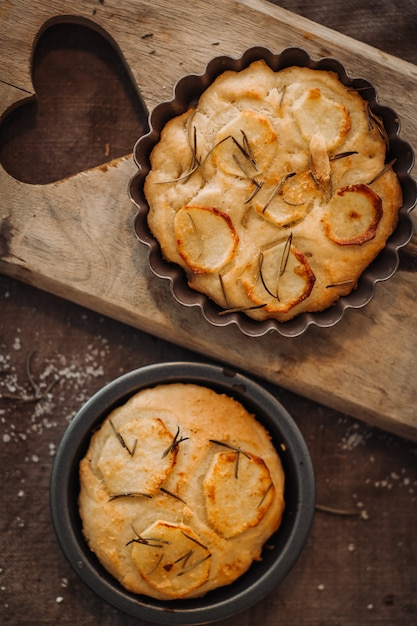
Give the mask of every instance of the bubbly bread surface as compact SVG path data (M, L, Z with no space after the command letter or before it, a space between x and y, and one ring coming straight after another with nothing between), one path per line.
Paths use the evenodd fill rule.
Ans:
M381 120L376 117L359 93L343 85L334 72L292 66L274 73L264 61L256 61L240 72L225 71L201 95L196 107L168 121L151 155L151 169L145 181L144 191L149 206L148 225L159 243L164 259L179 265L185 270L190 287L207 295L225 310L240 310L255 319L289 320L302 312L323 310L355 288L361 274L382 249L396 226L402 197L399 181L390 164L386 163L387 137Z
M99 430L92 435L88 450L80 465L79 507L85 539L105 568L130 591L160 599L199 597L211 589L231 583L247 570L253 561L260 558L263 545L279 527L284 509L284 475L281 462L267 431L240 403L228 396L199 385L172 383L140 391L107 417Z

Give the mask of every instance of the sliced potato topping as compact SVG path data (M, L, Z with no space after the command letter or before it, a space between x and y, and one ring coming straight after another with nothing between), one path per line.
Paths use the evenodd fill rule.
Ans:
M310 295L315 282L315 276L305 256L291 244L289 238L260 253L259 258L251 263L242 280L249 298L257 304L265 304L264 309L269 312L279 311L286 312L298 304Z
M311 157L310 161L311 167L311 173L318 182L325 186L329 183L331 174L330 165L330 161L324 136L320 131L313 134L310 143L310 153Z
M216 147L213 151L213 161L215 165L226 173L236 176L241 176L247 173L251 176L259 175L268 167L277 149L277 135L267 117L251 110L247 110L240 113L220 130L216 139Z
M310 142L318 128L323 136L327 146L327 150L332 150L341 144L351 127L351 118L348 109L341 103L326 97L319 88L312 88L304 93L294 104L293 109L293 113L302 134L305 139Z
M363 184L357 184L344 187L338 190L327 206L324 217L325 231L328 238L340 245L360 245L374 238L382 215L382 200L371 188Z
M144 580L152 587L162 592L169 597L181 598L203 585L208 580L210 571L210 552L202 543L191 527L185 525L159 520L132 539L132 557L139 572Z
M229 538L236 536L248 529L258 525L270 507L274 494L274 489L269 471L263 460L257 456L239 450L219 453L214 456L213 462L205 478L203 486L209 523L222 537Z
M253 200L252 203L256 211L261 215L278 226L283 227L296 221L304 218L315 198L320 193L309 171L305 171L297 173L292 172L283 177L279 181L271 180L262 186L262 188Z
M97 463L97 469L101 474L110 497L119 497L123 495L151 495L155 493L167 478L176 462L177 451L175 447L164 456L164 452L168 450L174 438L161 419L157 418L138 418L130 421L119 427L110 422L106 427L111 431L105 442L100 456Z
M186 205L176 213L174 225L178 252L187 265L196 273L209 273L218 271L233 258L238 242L238 236L228 215L214 207L210 207L195 205Z

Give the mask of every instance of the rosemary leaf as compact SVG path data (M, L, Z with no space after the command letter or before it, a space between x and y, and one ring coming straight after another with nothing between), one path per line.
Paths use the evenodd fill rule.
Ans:
M219 279L223 297L227 308L231 308L230 307L227 296L223 279L223 277L220 273L219 275Z
M396 159L394 159L388 163L383 169L372 178L373 179L366 184L370 185L372 184L390 169L392 168L396 161Z
M233 142L243 155L251 164L256 171L257 169L256 163L252 155L246 150L244 146L242 146L234 136L230 136Z
M192 166L188 172L184 174L181 174L178 178L167 180L161 181L157 181L156 185L157 184L168 184L180 182L188 180L193 173L200 167L200 163L197 163L193 166Z
M263 308L267 305L265 303L257 305L237 307L233 308L225 309L221 311L220 310L218 314L221 316L224 315L231 313L239 312L243 312L255 310Z
M208 550L208 548L203 544L196 539L190 536L183 531L181 531L182 535L196 544L203 548L203 549Z
M164 553L162 553L156 563L147 573L147 575L150 575L154 573L158 568L161 563L164 556Z
M323 505L317 504L316 504L315 508L319 511L331 514L343 516L360 516L360 512L356 510L347 510L335 508Z
M263 213L267 210L275 196L281 192L283 186L288 179L296 175L296 174L295 170L285 175L276 186L273 190L270 196L262 210L262 214Z
M275 294L271 291L266 283L262 270L264 259L264 255L262 250L261 250L258 257L258 266L259 276L261 281L264 288L271 297L275 299L279 300L279 298L278 293Z
M181 576L185 574L186 574L194 569L210 558L211 558L212 554L208 554L208 555L199 560L192 564L188 567L181 570L177 575L177 576Z
M180 428L179 426L178 426L176 434L174 437L172 442L164 452L161 458L165 458L169 453L177 449L180 443L181 443L189 439L189 437L183 437L179 438Z
M190 557L193 555L194 551L195 550L189 550L187 553L180 557L175 561L174 560L174 564L181 563L179 562L183 561L182 566L183 569L186 565Z
M267 495L272 488L273 487L273 483L271 482L267 488L262 496L262 497L258 505L257 504L257 508L261 507Z
M175 494L162 487L160 487L159 490L165 494L169 496L186 504L186 503L182 498Z
M125 448L130 456L133 456L134 453L136 448L137 442L137 440L135 440L132 450L130 450L121 434L118 432L113 423L112 420L109 420L110 425L112 429L118 440L123 448Z
M126 493L114 494L109 497L109 502L120 498L127 498L144 497L150 499L152 498L152 495L140 492L124 492Z
M339 286L343 286L348 284L352 284L354 282L351 278L350 280L341 281L337 283L326 285L326 289L331 288L337 287Z
M333 156L330 156L328 160L333 161L348 157L359 153L356 151L346 151L348 152L339 153Z

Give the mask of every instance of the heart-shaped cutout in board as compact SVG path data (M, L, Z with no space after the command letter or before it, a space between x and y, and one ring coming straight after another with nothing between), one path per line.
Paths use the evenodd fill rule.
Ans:
M35 95L18 102L5 113L0 123L0 163L9 175L20 181L31 184L48 184L130 154L137 139L148 131L147 111L136 86L124 61L110 37L98 31L97 26L85 20L81 24L66 18L65 22L60 21L45 25L34 45L31 67Z

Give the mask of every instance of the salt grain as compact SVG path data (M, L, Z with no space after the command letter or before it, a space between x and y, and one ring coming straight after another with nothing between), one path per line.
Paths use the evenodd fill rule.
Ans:
M19 351L21 348L21 339L18 337L16 337L13 344L13 349L17 351Z
M64 599L62 596L57 596L56 598L56 602L58 603L62 603Z

